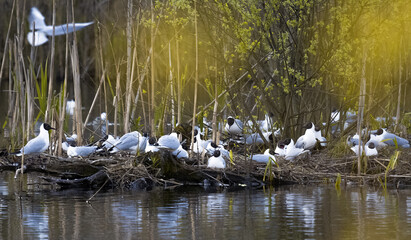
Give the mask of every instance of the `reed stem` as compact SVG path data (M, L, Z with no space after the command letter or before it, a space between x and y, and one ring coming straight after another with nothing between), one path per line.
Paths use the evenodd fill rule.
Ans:
M132 72L134 68L134 59L131 54L132 50L132 28L133 20L132 22L133 7L132 0L128 0L127 15L127 74L126 95L126 108L124 120L124 133L127 133L129 131L130 113L131 102L132 86ZM135 55L135 50L137 49L134 49L133 56Z
M195 80L194 97L193 112L192 127L191 142L191 146L193 146L194 142L194 135L196 120L197 97L198 87L198 64L199 66L198 59L198 35L197 20L196 1L196 0L194 2L194 15L195 35ZM192 154L193 153L193 149L191 149ZM197 163L200 164L200 161Z
M398 93L397 106L396 115L395 126L394 130L395 132L398 128L400 122L401 104L402 83L402 70L403 72L402 63L402 36L401 34L399 48L398 54L399 54L398 74L398 80L399 78L398 87Z
M366 64L367 54L365 49L364 47L362 66L362 70L361 81L359 99L358 111L357 126L357 133L359 137L359 146L358 144L359 151L357 152L361 153L360 149L363 149L362 134L362 126L364 115L365 98L366 92ZM357 173L361 175L362 163L362 155L364 154L358 154Z
M171 109L171 122L172 128L174 128L176 123L175 122L175 116L174 99L174 92L173 81L172 66L171 49L171 44L170 40L168 45L169 51L169 71L170 89Z
M56 11L55 0L53 0L52 3L53 7L52 20L53 31L52 35L50 64L49 83L48 91L47 106L45 116L45 122L50 122L49 120L49 116L51 109L51 104L53 92L54 72L54 65L55 45L55 23Z
M117 69L116 86L116 94L113 101L115 109L114 124L114 136L117 136L118 130L117 124L118 122L118 115L117 117L119 110L119 100L121 96L120 81L121 76L119 70L120 69Z
M57 152L58 156L62 156L62 145L63 133L65 118L66 113L67 97L68 96L67 91L68 66L69 62L68 58L69 52L69 36L70 35L66 34L65 55L64 79L62 91L63 95L61 99L62 99L62 103L60 105L60 115L59 122L58 143L58 147ZM67 1L66 12L67 23L66 26L68 30L69 17L70 15L69 6L69 1Z
M150 46L151 52L151 91L150 112L150 125L151 135L154 136L155 134L155 122L154 117L155 97L155 78L154 57L154 42L155 38L154 25L154 5L153 0L151 0L151 42L150 40L151 48Z
M105 69L103 69L103 73L102 73L98 89L97 90L92 103L89 109L89 111L86 118L84 122L84 126L86 126L90 117L92 111L94 107L101 88L105 79Z

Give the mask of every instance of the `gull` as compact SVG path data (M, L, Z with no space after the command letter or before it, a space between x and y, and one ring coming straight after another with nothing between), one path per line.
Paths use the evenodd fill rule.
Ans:
M159 144L158 148L163 149L171 150L174 151L178 149L181 145L178 138L176 133L173 133L169 135L164 135L159 138L158 143Z
M68 136L68 135L64 133L66 140L66 142L72 145L75 145L76 143L77 137L78 137L76 133L75 135L75 133L70 136Z
M16 155L17 156L21 156L22 154L29 155L27 154L41 153L47 150L49 146L49 133L48 131L52 129L55 130L55 128L52 128L49 124L45 123L43 123L40 127L40 132L38 136L34 138L27 142L27 144L22 148L20 150Z
M285 150L285 159L288 160L293 160L298 156L304 153L309 152L309 150L306 150L302 148L298 148L294 145L294 141L291 139L288 139L284 140L285 145L286 143Z
M265 114L265 119L263 120L258 120L256 121L257 125L262 132L267 132L271 131L272 122L272 118L271 117L270 118L271 112L269 116L269 114ZM249 128L253 128L254 126L253 122L254 121L250 120L246 123L251 127Z
M265 154L258 154L252 155L252 160L263 163L267 163L271 160L270 159L274 161L275 162L276 160L274 154L276 154L271 151L273 150L267 149L266 149L264 153Z
M94 146L72 146L67 142L63 142L62 144L62 148L67 154L69 158L76 157L86 157L96 152L99 148L100 147Z
M395 146L394 139L396 139L397 143L397 145L402 147L405 148L409 148L410 146L409 141L406 139L400 137L395 134L387 132L385 129L378 129L375 135L376 137L375 139L381 143L392 146Z
M191 144L191 149L192 149L194 153L198 153L201 154L207 146L209 141L210 140L204 141L202 140L200 134L199 129L200 128L194 130L194 138L192 146ZM195 127L197 128L197 126Z
M204 137L204 135L199 133L200 134L197 134L200 144L201 148L202 147L205 151L206 149L212 141L211 139L207 140L203 140L202 137Z
M172 155L176 156L178 159L183 158L188 158L188 153L186 149L184 149L184 148L180 143L180 145L177 149L172 152Z
M73 114L74 116L75 105L75 101L73 100L68 100L66 104L66 114L68 114L72 116Z
M113 147L116 142L116 141L120 140L117 138L117 139L112 136L113 135L108 135L106 140L102 143L101 148L110 149Z
M384 140L377 135L375 134L370 134L369 136L369 140L367 141L365 145L370 145L368 144L373 143L376 148L381 149L387 146L388 146L386 142L381 140ZM359 141L355 143L354 142L353 146L359 145Z
M242 133L243 128L243 124L241 120L237 119L235 119L231 116L230 115L227 119L227 124L226 122L225 128L226 132L227 132L232 135L241 135Z
M80 146L72 147L74 146L69 146L67 149L67 154L69 158L76 157L86 157L96 152L96 151L98 147L96 146Z
M208 159L208 162L207 167L210 168L215 168L224 169L226 167L226 163L219 150L216 150L213 155L213 156Z
M39 46L47 42L48 40L47 36L53 36L53 26L49 25L46 25L44 20L45 18L41 13L36 7L32 7L28 18L30 31L32 32L28 32L27 37L28 42L33 46ZM76 31L93 24L93 22L88 22L86 23L74 23L76 24L71 23L60 25L54 27L54 35L62 35ZM34 37L34 43L33 40L33 35ZM34 22L34 27L33 25Z
M135 154L138 152L145 153L146 146L147 144L148 134L146 133L145 132L142 136L140 133L139 139L139 143L132 148L132 153Z
M371 143L365 146L365 152L367 156L377 156L378 154L378 153L377 149L373 143Z
M285 143L284 141L279 141L277 144L276 148L274 152L274 156L275 155L282 157L285 157L286 153L286 145L290 144L289 143ZM290 138L289 140L291 140Z
M351 149L357 156L361 155L363 153L363 149L365 149L364 152L366 156L374 156L378 155L378 152L374 143L375 142L369 142L371 143L367 143L364 148L362 146L358 145L354 145Z
M331 113L331 123L335 123L339 121L340 119L340 111L339 113L338 109L334 108L333 109Z
M111 126L115 124L111 123L108 121L106 112L103 112L99 115L101 116L96 117L92 122L87 123L88 126L92 126L94 131L100 130L100 132L102 136L107 135L107 131L106 124L106 122L108 126Z
M312 122L305 124L304 128L306 128L305 134L299 137L295 145L296 148L302 148L308 150L312 149L314 148L316 143L315 126Z
M214 154L214 150L215 152L219 147L216 143L212 141L213 142L210 142L207 146L205 150L206 150L208 154L212 156Z
M265 120L263 120L260 122L261 126L260 124L260 129L265 132L269 132L271 129L272 123L272 119L269 114L265 114Z
M125 151L133 153L136 153L138 149L140 151L145 149L145 146L142 148L146 141L146 138L143 136L138 131L134 131L129 133L124 134L121 138L114 143L112 148L110 148L110 153L115 153L119 151ZM144 141L144 143L141 142Z
M315 136L316 140L318 140L320 144L321 147L326 147L327 145L326 138L322 136L321 132L321 128L317 127L315 127Z
M205 150L209 155L213 156L214 152L217 150L219 150L223 158L229 159L230 157L229 151L225 149L223 145L218 145L214 142L213 141L209 142Z
M259 133L252 133L246 137L245 142L247 145L256 144L264 144L264 140L261 137ZM262 134L267 142L269 142L273 140L272 133L270 132L263 132Z
M349 146L354 146L359 144L359 136L357 133L353 136L350 135L348 136L346 141ZM371 135L370 136L371 138Z
M200 137L195 136L194 139L194 141L191 147L191 148L195 154L196 153L201 154L204 150L203 146L202 145L201 139L198 138Z
M384 142L381 142L380 139L378 139L376 134L378 130L374 130L370 131L369 139L366 143L366 145L367 145L372 142L374 143L375 147L379 149L387 146L388 145ZM359 136L357 132L354 136L348 135L346 142L349 147L350 145L350 147L359 145ZM363 128L362 133L363 137L366 133L366 131Z
M151 137L149 138L148 138L145 150L146 153L151 152L158 152L159 150L158 146L160 145L156 142L156 138L155 137Z

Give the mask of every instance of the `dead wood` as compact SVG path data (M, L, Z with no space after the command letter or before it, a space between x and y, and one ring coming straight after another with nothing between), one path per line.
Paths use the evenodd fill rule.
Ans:
M91 187L95 188L101 186L108 180L108 176L105 171L101 170L96 173L90 176L82 178L74 179L65 179L53 177L50 177L40 176L41 179L43 179L48 182L57 184L64 188L77 187Z

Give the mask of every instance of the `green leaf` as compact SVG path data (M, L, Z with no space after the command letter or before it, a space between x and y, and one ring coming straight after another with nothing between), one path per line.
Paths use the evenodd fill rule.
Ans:
M233 154L232 150L230 150L229 155L230 159L230 163L233 165L235 165L234 161Z
M341 176L339 172L337 175L337 178L335 184L335 188L338 190L340 188L341 180Z

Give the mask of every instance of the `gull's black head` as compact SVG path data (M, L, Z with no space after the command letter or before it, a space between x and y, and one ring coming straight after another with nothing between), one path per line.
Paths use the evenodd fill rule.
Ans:
M282 149L285 147L284 141L282 140L280 140L277 144L278 147Z
M381 128L377 130L376 135L382 135L383 134L383 130Z
M306 129L311 129L313 125L313 124L314 123L311 122L307 123L307 124L302 127Z
M54 130L56 129L52 127L47 123L43 123L43 126L45 130L48 130L46 131L53 129Z
M372 142L368 144L368 148L373 149L375 148L375 144Z
M184 144L181 144L182 148L187 151L189 150L189 148L187 144L186 143L182 143Z
M230 116L230 117L227 118L227 122L229 126L232 126L234 124L235 120L234 118Z
M219 157L220 155L221 154L219 150L218 150L214 151L213 157L214 156L215 157Z
M273 134L270 134L268 138L270 142L273 142L274 141Z
M211 146L214 148L217 148L218 147L216 143L215 142L211 142Z
M150 145L154 145L156 142L156 138L154 137L150 137L148 142L149 142Z
M194 136L197 136L198 132L198 130L196 128L194 131Z
M321 128L317 126L316 128L315 126L315 130L316 132L321 131Z
M288 139L283 140L284 145L287 145L291 143L291 138L286 138Z

